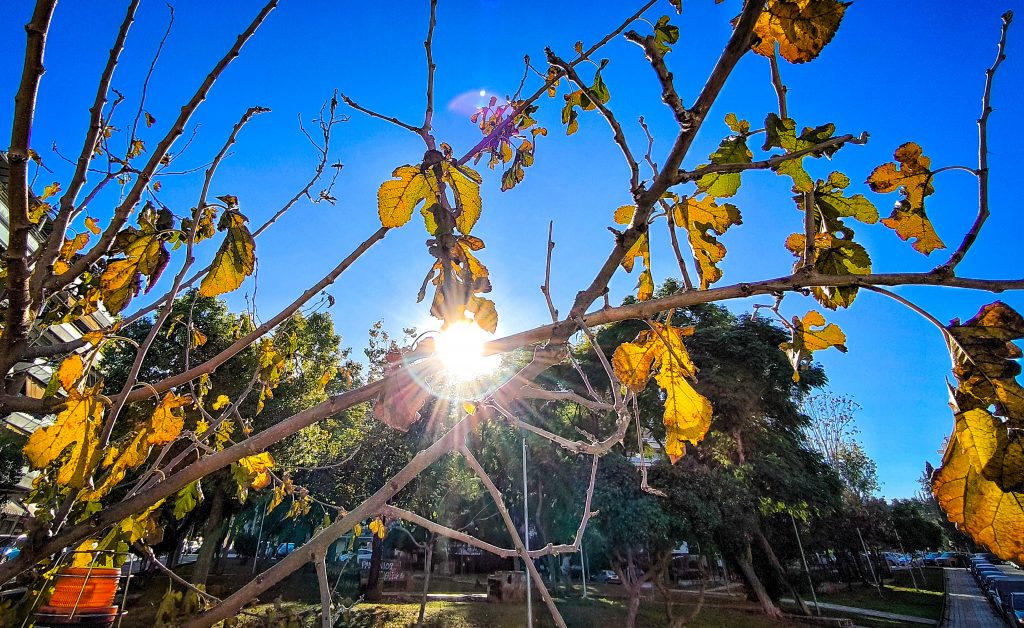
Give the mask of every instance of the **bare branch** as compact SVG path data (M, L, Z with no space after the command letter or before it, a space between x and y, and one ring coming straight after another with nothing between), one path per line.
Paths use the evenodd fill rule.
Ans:
M774 49L772 55L768 57L771 71L772 83L777 95L779 106L779 116L784 119L788 118L787 98L786 98L788 90L782 81L776 54Z
M56 0L39 0L26 28L27 36L26 51L21 81L16 95L10 146L8 154L9 168L8 176L9 232L4 258L7 275L3 333L0 337L0 373L8 373L24 349L32 318L31 312L33 301L30 289L30 261L29 238L33 226L30 220L27 164L29 157L29 145L39 86L44 69L43 60L46 39Z
M52 232L34 268L32 283L33 292L42 298L41 289L42 282L52 273L51 266L58 254L70 221L73 217L77 198L86 181L88 171L104 124L102 111L107 99L113 75L124 47L128 32L133 22L140 0L132 0L128 7L98 84L97 91L90 113L89 125L80 155L75 164L75 171L69 184L59 203L59 210L52 224ZM109 175L103 181L109 181Z
M664 55L658 50L653 35L641 36L635 31L629 31L624 34L626 39L635 43L643 48L646 56L655 72L662 88L662 100L671 110L680 128L685 130L689 123L689 114L675 88L673 75L668 69L664 59Z
M190 101L182 108L176 121L152 152L149 160L138 174L132 187L115 211L111 222L93 247L70 265L69 270L62 274L48 277L44 286L51 290L57 290L71 283L107 253L116 236L134 209L157 169L173 144L183 133L189 118L206 98L213 86L230 63L239 56L241 48L252 36L270 13L277 5L280 0L269 0L262 9L243 32L237 38L234 44L206 77Z
M463 444L458 449L470 467L484 484L490 494L498 509L515 546L532 578L533 583L538 589L556 625L562 628L566 628L566 625L532 560L527 555L527 551L521 538L508 512L502 495L489 476L467 447ZM528 535L528 523L524 523L526 527Z
M583 91L605 119L613 131L614 140L622 152L630 172L630 191L635 196L640 192L639 166L631 151L621 126L614 114L584 82L572 66L553 53L550 48L546 50L548 63L562 70L570 81Z
M381 114L366 108L360 105L344 94L340 94L342 101L354 109L372 117L380 119L389 122L414 133L420 136L422 129L406 123L394 117Z
M551 317L553 323L558 320L558 312L554 305L551 295L550 288L551 264L552 254L555 244L553 240L553 221L549 221L549 227L548 240L546 252L545 278L544 283L540 288L545 297Z
M978 120L979 144L979 157L977 174L979 190L978 215L959 247L944 264L935 269L936 272L952 274L976 239L989 215L989 197L988 142L987 121L992 110L991 103L991 91L996 70L1005 58L1005 49L1008 29L1013 17L1012 11L1007 11L1002 16L1002 26L996 59L993 64L986 72L986 79L982 102L982 114Z
M676 174L675 183L683 183L697 180L706 175L716 173L737 173L749 170L763 170L773 168L786 161L802 157L831 147L840 146L847 143L861 145L866 144L869 135L865 132L858 136L848 134L832 138L811 147L774 156L768 159L746 163L724 164L710 164L691 171L680 171Z
M427 67L426 106L423 125L420 133L429 149L436 149L431 133L434 108L434 79L436 66L433 60L432 47L433 34L436 23L437 0L430 0L430 12L427 38L424 43Z
M614 410L614 405L588 399L572 391L566 391L560 390L556 391L544 390L528 386L521 389L521 398L558 401L569 401L583 406L595 411L609 411Z

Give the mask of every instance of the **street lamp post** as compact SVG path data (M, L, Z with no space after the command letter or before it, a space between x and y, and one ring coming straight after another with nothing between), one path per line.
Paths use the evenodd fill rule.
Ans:
M529 543L530 531L528 501L527 468L527 458L526 439L524 434L522 438L522 465L523 483L524 545L527 554L523 556L526 578L526 602L527 628L533 628L532 607L532 585L531 572L524 562L530 560L529 553Z

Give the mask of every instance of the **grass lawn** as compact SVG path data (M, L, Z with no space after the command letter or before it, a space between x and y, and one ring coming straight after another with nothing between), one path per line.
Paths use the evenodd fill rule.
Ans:
M477 602L430 602L427 606L424 625L430 628L519 628L525 624L525 603L492 604ZM592 628L622 625L626 614L624 600L579 600L574 599L556 602L568 626ZM420 605L408 603L386 603L382 604L361 604L352 613L346 625L352 628L407 628L415 623ZM705 607L690 626L709 628L735 628L739 626L754 628L778 628L782 626L797 626L788 622L774 622L759 614L756 609L711 607ZM650 602L642 604L637 626L656 626L666 624L662 604ZM555 626L543 604L534 604L534 625L538 628L547 628ZM256 609L257 614L264 609Z
M899 573L896 579L889 581L882 587L881 594L873 587L855 584L853 589L818 596L819 601L849 606L885 611L894 613L939 620L941 612L943 597L943 579L942 570L938 568L925 568L923 583L919 573L915 572L919 589L915 590L908 573Z

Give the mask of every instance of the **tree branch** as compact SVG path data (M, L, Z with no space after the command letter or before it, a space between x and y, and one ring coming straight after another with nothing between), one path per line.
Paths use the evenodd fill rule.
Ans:
M506 508L502 494L475 457L463 443L458 449L470 467L485 485L497 507L516 548L532 578L531 579L536 586L556 625L562 628L566 628L566 625L532 560L529 556L524 544ZM523 522L527 534L529 534L529 522Z
M145 166L138 174L132 187L115 211L111 222L101 236L97 244L71 264L69 270L60 275L49 277L45 284L47 289L56 290L68 285L107 253L116 236L134 209L157 169L173 144L183 133L188 120L207 96L215 83L230 63L240 55L241 48L253 35L269 14L278 4L279 0L269 0L248 26L237 38L234 44L206 77L190 101L182 108L174 124L152 152L149 160Z
M70 221L75 213L77 198L86 182L88 172L103 126L103 108L106 103L113 75L124 47L129 30L133 23L140 0L132 0L128 7L98 84L93 104L90 110L89 125L72 179L60 200L58 213L52 224L52 232L33 270L32 289L37 298L43 298L41 288L44 281L52 272L51 267L58 254Z
M982 102L982 114L978 120L979 146L979 157L977 174L979 190L978 214L972 226L957 249L944 264L935 269L936 272L952 274L975 241L989 215L989 193L988 144L987 121L992 110L991 103L991 91L996 70L1005 58L1005 49L1008 29L1013 17L1012 11L1007 11L1002 16L1002 26L996 59L993 64L986 72L986 79Z
M758 170L771 169L786 161L802 157L831 147L840 146L847 143L861 145L865 144L870 136L864 131L859 137L849 134L832 138L814 146L807 148L774 156L768 159L746 163L720 164L711 164L703 166L691 171L680 170L676 174L675 184L697 180L706 175L716 173L737 173L749 170Z
M0 337L0 372L5 376L18 360L20 353L24 350L32 318L33 299L30 289L30 250L29 239L33 226L30 220L27 167L31 135L39 85L44 72L43 59L47 34L57 0L39 0L26 27L27 37L26 50L21 80L16 94L10 145L7 157L9 164L8 180L9 232L4 258L7 275L6 294L7 302L3 319L3 333Z

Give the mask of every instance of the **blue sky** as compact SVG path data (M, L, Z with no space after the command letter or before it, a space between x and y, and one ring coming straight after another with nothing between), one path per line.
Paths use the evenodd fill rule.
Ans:
M418 124L422 120L425 79L423 47L428 3L313 3L285 0L222 78L191 123L199 129L182 165L200 166L216 150L244 109L255 104L273 109L250 124L215 181L214 194L235 194L254 224L271 215L309 175L315 158L297 127L297 115L308 121L336 87L363 105ZM836 38L812 64L782 66L792 116L800 126L836 122L839 133L869 131L869 144L845 148L830 162L804 163L815 178L842 169L853 181L850 191L866 193L886 216L896 196L873 195L862 181L904 141L918 141L935 166L977 164L977 120L985 69L993 62L1002 12L1020 2L910 0L896 3L860 0L851 7ZM551 132L538 143L536 167L528 171L525 183L507 194L499 191L499 173L485 172L484 210L475 232L488 244L480 259L490 267L502 334L528 329L548 320L541 292L548 220L556 221L552 281L556 303L563 313L609 252L612 210L628 201L628 172L603 120L592 113L581 114L579 133L567 139L558 119L562 98L541 100L540 122ZM878 465L885 497L913 495L925 460L937 464L953 419L945 401L949 359L939 332L915 314L881 295L862 294L851 310L827 315L847 332L849 353L824 352L819 356L837 393L852 395L863 408L858 418L864 444ZM589 45L619 24L640 2L555 3L441 0L435 37L437 136L462 153L480 138L459 105L482 91L501 95L514 91L522 75L524 53L540 65L545 45L568 58L577 39ZM334 191L338 205L299 205L259 240L258 311L268 317L320 277L377 227L376 190L396 166L420 161L424 147L418 137L381 121L348 111L352 118L336 130L332 155L346 165ZM55 172L41 174L40 183L68 180L68 167L50 152L50 144L76 155L95 84L120 19L118 11L99 13L95 2L68 0L59 4L50 36L33 144ZM416 291L431 262L423 246L426 234L415 220L387 236L330 290L338 300L333 316L348 345L363 346L366 328L381 317L391 330L427 324L427 306L415 303ZM1021 275L1019 199L1012 195L1017 149L1012 125L1022 118L1022 67L1019 26L1011 28L1008 58L996 77L990 126L991 219L958 272L966 277L1011 277ZM215 61L260 7L256 2L211 3L178 1L175 25L150 87L147 107L158 123L141 137L153 144ZM781 244L803 219L791 203L788 180L770 173L749 174L735 200L745 221L721 240L729 248L720 285L783 275L793 262ZM655 137L656 162L672 140L674 123L660 99L653 73L636 46L618 38L599 55L612 59L604 73L611 101L637 154L647 145L636 119L644 114ZM692 102L727 38L739 1L692 0L674 20L682 36L668 60L684 102ZM757 126L776 105L766 60L749 54L736 68L685 163L700 164L728 132L722 117L731 111ZM138 88L167 21L164 3L144 2L113 85L129 97L121 113L122 127L137 106ZM927 208L943 240L954 247L975 218L977 187L971 175L952 171L939 176ZM946 257L943 250L926 259L880 224L855 228L879 272L929 270ZM898 290L943 320L971 317L992 295L914 287ZM29 3L5 3L0 34L8 49L22 50ZM198 197L199 177L166 179L161 200L183 215ZM21 63L0 65L0 122L8 126ZM655 281L678 273L662 228L654 230ZM636 278L620 271L610 285L613 304L633 289ZM790 295L783 306L789 316L820 308L810 300ZM255 291L251 282L229 298L239 309ZM667 1L646 14L652 22L670 10ZM103 220L115 199L105 199L93 212ZM1015 307L1024 307L1021 295L1000 296ZM764 299L728 304L740 312Z

